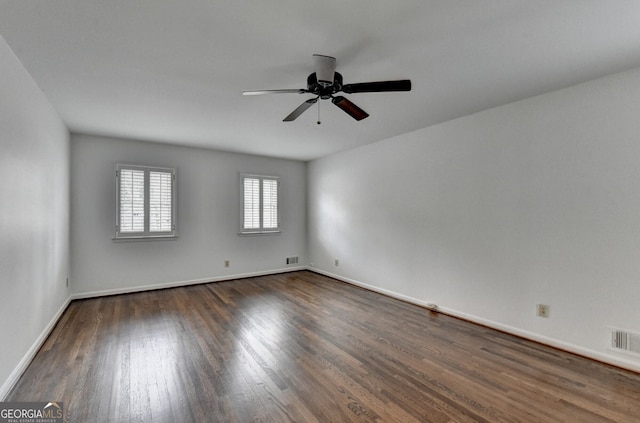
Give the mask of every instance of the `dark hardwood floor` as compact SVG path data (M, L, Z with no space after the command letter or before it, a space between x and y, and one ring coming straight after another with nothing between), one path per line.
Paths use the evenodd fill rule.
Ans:
M640 375L595 362L370 292L307 271L85 300L72 302L40 351L6 400L22 401L63 401L70 422L370 422L640 422Z

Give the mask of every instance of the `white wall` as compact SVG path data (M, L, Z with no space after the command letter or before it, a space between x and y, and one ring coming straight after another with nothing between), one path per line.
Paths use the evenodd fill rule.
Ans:
M72 285L75 297L80 297L102 292L123 292L146 287L216 280L245 275L294 269L285 263L285 257L298 256L302 265L306 262L306 164L302 162L94 136L72 134L71 193ZM157 166L176 167L178 184L177 227L179 237L176 241L114 242L115 208L115 163L127 163ZM239 236L240 222L239 172L281 176L281 207L282 233L277 235ZM224 260L230 260L230 268L224 268Z
M5 42L0 36L0 181L0 284L0 400L4 398L30 360L67 303L70 294L66 284L69 262L69 135L60 118Z
M640 359L609 351L608 325L640 333L640 105L640 68L483 112L311 162L308 171L309 259L319 271L421 303L434 302L445 311L632 369L640 370ZM536 303L550 304L551 316L547 319L534 316Z

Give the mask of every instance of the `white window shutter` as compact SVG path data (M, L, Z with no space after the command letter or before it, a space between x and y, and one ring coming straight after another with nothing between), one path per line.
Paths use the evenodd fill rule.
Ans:
M169 168L159 168L135 165L117 164L116 169L117 191L116 199L117 215L115 239L164 238L176 238L176 170Z
M144 232L145 213L144 200L144 171L131 169L122 169L120 172L120 227L119 231L125 233Z
M171 232L173 223L172 209L172 174L168 172L163 172L149 171L149 232Z
M244 189L244 212L243 229L260 229L260 179L245 177L243 181Z
M263 204L263 228L268 229L278 229L278 181L273 179L263 179L263 192L262 196Z
M242 216L241 233L249 234L254 233L276 233L280 232L279 212L279 177L245 174L241 174L242 202Z

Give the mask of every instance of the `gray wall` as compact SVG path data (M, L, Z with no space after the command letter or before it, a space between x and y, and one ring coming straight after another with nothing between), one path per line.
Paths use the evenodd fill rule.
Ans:
M308 170L309 249L310 261L317 270L419 303L433 302L450 313L620 365L640 370L640 359L609 351L609 326L640 333L640 105L640 68L483 112L311 162ZM551 317L544 319L535 315L537 302L551 305Z
M0 253L0 400L4 397L30 360L67 303L70 291L65 287L69 268L69 134L58 115L2 38L0 38L0 150Z
M72 286L75 297L104 293L124 292L144 288L215 280L238 276L294 269L286 265L285 257L298 256L302 265L306 262L306 164L302 162L102 137L72 134L71 193ZM177 168L177 221L178 239L172 241L114 242L115 220L115 163L124 163ZM282 234L272 235L239 236L240 222L240 172L280 176ZM230 260L230 268L224 268L224 260Z

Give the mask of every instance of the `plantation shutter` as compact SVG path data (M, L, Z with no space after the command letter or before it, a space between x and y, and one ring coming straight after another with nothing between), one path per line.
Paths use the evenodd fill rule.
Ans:
M149 171L149 232L170 232L173 226L172 205L172 174L168 172Z
M243 229L260 229L260 179L245 177L244 180L244 212Z
M242 202L242 214L241 233L278 233L280 228L279 215L279 181L278 177L265 176L246 174L241 174Z
M263 228L268 229L274 229L278 228L278 181L273 179L263 179L263 193L262 197L263 201Z
M144 171L131 169L122 169L120 175L120 226L119 231L125 233L144 232L145 211L144 202L145 191L144 184Z
M160 238L176 238L176 176L175 169L118 164L116 170L117 191L116 196L116 230L115 239Z

